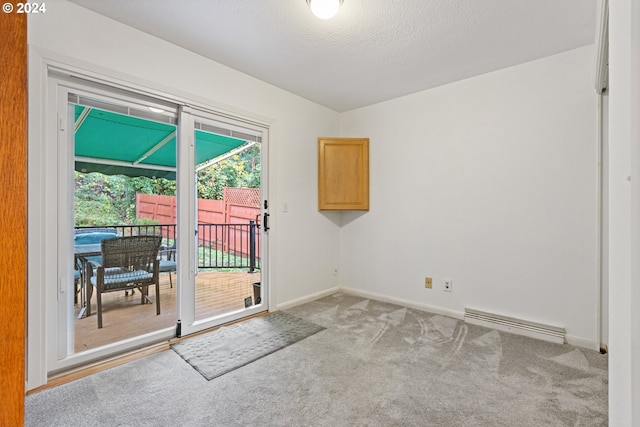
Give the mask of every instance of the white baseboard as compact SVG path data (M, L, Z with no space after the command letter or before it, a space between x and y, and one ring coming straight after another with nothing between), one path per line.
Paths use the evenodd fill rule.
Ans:
M572 335L566 335L566 343L574 346L596 351L600 351L601 346L596 340L590 339L585 338Z
M430 313L442 315L455 318L460 320L464 320L464 313L439 307L402 299L374 293L359 290L351 288L341 287L338 291L354 295L385 302L396 304L410 308L413 308L421 311L425 311Z
M296 299L281 303L276 305L275 311L280 310L284 310L302 304L316 300L333 294L340 291L340 287L334 287L329 289L312 294Z
M277 305L276 310L284 310L302 304L316 300L333 294L339 292L376 300L391 303L418 310L450 317L464 321L464 312L446 309L441 307L424 304L380 294L360 290L346 287L335 287L300 298L288 301ZM596 341L582 337L571 335L566 335L566 343L578 347L599 351L601 346Z

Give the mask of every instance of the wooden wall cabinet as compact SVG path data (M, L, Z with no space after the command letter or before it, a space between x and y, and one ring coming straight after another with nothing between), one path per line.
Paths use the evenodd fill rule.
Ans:
M369 138L324 138L320 137L318 141L318 210L369 210Z

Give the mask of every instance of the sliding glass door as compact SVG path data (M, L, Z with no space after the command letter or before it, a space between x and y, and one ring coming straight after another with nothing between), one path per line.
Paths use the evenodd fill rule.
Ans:
M189 157L189 171L180 177L186 181L182 191L193 191L193 214L187 213L193 220L191 238L193 277L194 287L184 293L181 308L181 334L189 334L228 321L266 310L266 285L262 279L265 263L264 242L266 238L261 222L264 212L263 144L266 140L264 129L235 120L195 110L182 110L182 123L194 124L187 136L193 145L193 157Z
M56 229L57 279L47 294L47 317L57 325L55 332L47 336L48 372L54 372L143 346L205 329L267 309L265 272L267 239L261 222L266 191L264 156L267 132L264 127L210 112L186 107L173 102L96 84L69 81L50 76L50 93L58 100L50 113L56 124L58 193L52 199L56 204ZM139 289L101 294L102 328L97 323L97 272L102 262L101 243L104 239L154 234L162 239L158 255L160 294Z
M56 362L60 360L82 360L83 356L124 349L140 342L156 340L174 335L177 313L176 294L178 287L173 285L171 276L177 269L161 272L159 296L144 288L98 293L97 278L102 261L101 244L103 240L129 236L160 236L162 240L159 258L168 259L178 228L175 211L176 190L175 179L177 108L127 96L114 96L78 87L60 87L59 93L59 115L61 120L59 144L60 159L59 212L59 264L61 273L58 300L59 324ZM102 326L97 323L99 315L102 319Z

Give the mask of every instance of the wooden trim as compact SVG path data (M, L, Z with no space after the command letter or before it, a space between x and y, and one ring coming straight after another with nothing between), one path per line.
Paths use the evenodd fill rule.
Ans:
M24 410L26 351L26 247L27 153L27 24L26 15L11 13L3 15L0 30L0 75L2 80L0 100L0 115L3 119L0 128L0 169L2 173L2 181L0 185L0 230L0 246L4 255L0 258L0 270L3 274L3 279L0 283L0 323L3 327L3 348L0 352L0 377L2 381L2 409L0 413L0 426L18 426L24 424Z
M166 350L170 349L168 341L156 345L98 362L56 375L49 378L46 384L28 391L28 394L36 393L45 389L52 388L105 370L117 366Z

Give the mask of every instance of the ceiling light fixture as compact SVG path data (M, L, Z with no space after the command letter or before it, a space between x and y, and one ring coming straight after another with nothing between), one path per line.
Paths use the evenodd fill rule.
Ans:
M339 9L343 2L343 0L306 0L313 14L317 17L321 19L329 19L333 17L337 14Z

